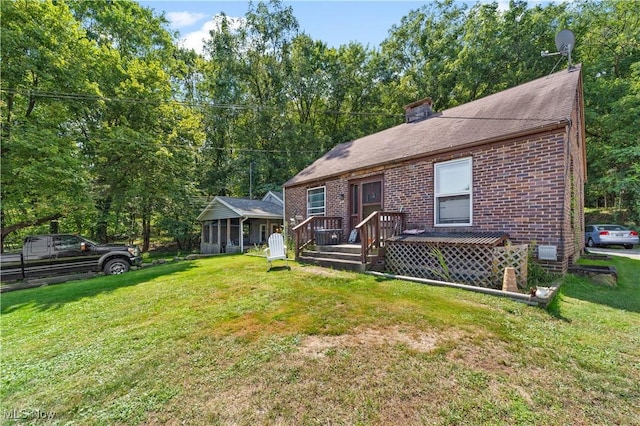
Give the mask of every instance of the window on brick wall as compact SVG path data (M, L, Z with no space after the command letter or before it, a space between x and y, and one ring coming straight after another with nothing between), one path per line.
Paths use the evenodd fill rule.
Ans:
M314 216L324 216L326 212L326 189L324 186L322 187L311 188L307 190L307 217Z
M470 157L435 164L434 168L435 182L434 195L435 193L435 226L449 226L472 225L472 160Z

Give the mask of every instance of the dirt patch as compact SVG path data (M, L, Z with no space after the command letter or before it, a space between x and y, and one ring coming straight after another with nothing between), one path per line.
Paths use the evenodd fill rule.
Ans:
M465 366L472 367L477 370L482 370L489 373L496 372L504 373L509 372L520 367L520 360L515 357L506 347L507 345L492 336L488 334L486 335L478 335L465 339L450 350L447 354L447 359L451 361Z
M302 270L309 273L321 276L337 278L346 278L350 277L352 273L344 271L327 268L320 267L316 266L304 266Z
M414 350L421 352L428 352L436 348L439 340L437 336L418 331L411 331L399 326L394 326L381 329L363 328L356 328L353 333L336 336L309 336L304 339L300 347L300 353L310 357L321 358L325 356L328 351L343 348L352 348L362 346L389 346L399 344L403 344Z

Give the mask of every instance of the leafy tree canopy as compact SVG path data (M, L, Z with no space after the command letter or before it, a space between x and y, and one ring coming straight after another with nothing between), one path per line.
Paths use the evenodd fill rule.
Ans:
M554 37L560 29L569 28L577 35L573 61L583 63L589 172L586 194L589 205L616 205L640 223L640 27L640 17L633 2L618 0L534 4L512 0L504 11L496 2L467 5L451 0L432 1L416 8L390 29L385 42L373 48L352 42L334 49L304 33L291 8L276 0L251 4L239 27L221 15L219 27L212 31L203 55L180 48L164 17L132 1L41 1L17 0L1 2L2 209L2 239L31 231L57 217L63 231L88 232L102 241L117 237L141 238L147 247L152 234L167 233L186 244L197 239L198 225L194 220L204 199L216 195L257 196L276 188L335 145L403 122L402 106L429 95L439 110L458 105L550 73L558 64L554 58L541 58L540 50L555 50Z

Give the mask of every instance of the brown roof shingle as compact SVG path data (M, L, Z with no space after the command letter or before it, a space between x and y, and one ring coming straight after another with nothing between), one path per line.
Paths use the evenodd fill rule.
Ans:
M565 125L570 118L581 76L581 67L577 66L570 71L564 70L468 103L443 111L437 115L422 121L402 124L337 146L285 183L286 187L342 174L350 171L399 161L514 137L519 135Z

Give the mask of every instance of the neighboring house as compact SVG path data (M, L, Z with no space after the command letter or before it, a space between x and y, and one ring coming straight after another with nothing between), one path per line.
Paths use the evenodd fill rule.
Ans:
M577 66L441 112L433 113L429 98L406 106L406 123L339 145L284 184L285 219L297 224L312 216L338 217L344 238L373 211L404 212L405 228L420 228L432 232L490 232L507 234L512 244L533 244L547 246L541 263L551 270L562 273L578 258L584 245L583 200L583 185L586 179L585 127L581 67Z
M255 244L262 244L266 242L270 234L274 232L283 226L283 198L282 193L270 191L260 200L254 200L221 196L216 196L200 214L196 219L202 223L201 247L200 251L205 254L226 253L234 253L243 252Z

